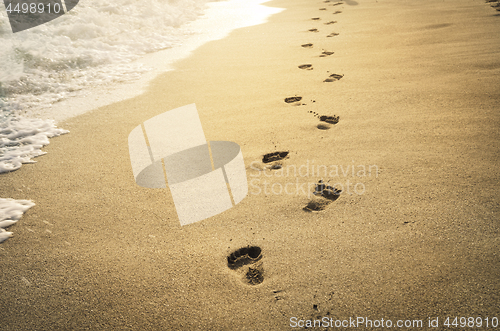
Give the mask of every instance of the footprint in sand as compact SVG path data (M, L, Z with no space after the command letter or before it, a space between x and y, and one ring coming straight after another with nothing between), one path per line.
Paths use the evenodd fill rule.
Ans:
M494 8L498 11L500 11L500 1L496 0L486 0L487 3L493 3L490 5L493 9Z
M310 18L313 20L320 20L320 18L318 17L314 17L316 18Z
M313 46L313 44L312 43L309 43L305 44L300 45L305 48L312 48Z
M330 21L323 24L328 25L329 25L337 23L337 21Z
M239 249L230 254L227 258L227 263L229 268L235 271L242 277L242 281L250 285L258 285L264 281L264 273L263 266L262 262L258 263L262 258L262 251L260 247L256 246L248 246Z
M299 65L298 68L303 69L309 70L313 70L312 65L313 64L302 64L304 65Z
M318 9L323 11L324 10L328 10L325 8L322 8Z
M323 51L320 56L320 57L324 57L329 56L334 54L334 52L327 51Z
M323 116L319 116L320 121L321 121L332 124L337 124L339 121L339 116L334 116L336 115L331 116L321 115Z
M345 75L334 74L332 74L328 77L330 78L325 79L324 82L334 82L340 80Z
M292 97L288 97L283 100L287 103L299 103L295 105L300 105L299 101L300 102L302 99L303 98L299 96L296 96Z
M319 32L319 30L315 28L307 30L310 32Z
M270 153L263 155L262 162L265 163L269 163L273 162L280 161L288 157L289 153L289 151L283 151L279 152L276 152Z
M326 36L328 37L332 37L337 36L340 34L338 33L334 33L336 32L332 33L328 35Z
M344 3L342 2L337 2L330 5L333 6L341 5Z
M338 14L343 12L338 10L333 13L334 14Z
M320 121L325 123L318 123L317 128L321 130L326 130L331 129L331 127L339 122L339 116L333 115L334 116L320 115L318 113L311 111L308 112L311 113L316 117L319 118Z
M319 181L316 185L315 192L313 193L315 196L303 209L304 211L311 212L315 212L324 210L330 203L338 199L342 191L323 182L323 180L319 180Z

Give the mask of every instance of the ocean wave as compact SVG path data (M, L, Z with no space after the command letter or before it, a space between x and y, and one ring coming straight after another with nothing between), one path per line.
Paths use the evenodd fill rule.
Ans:
M54 20L36 27L16 33L11 32L6 11L0 6L0 59L0 97L3 101L0 110L18 111L38 107L48 107L53 103L77 94L87 87L92 87L137 79L147 68L131 62L145 54L174 46L180 43L186 36L194 32L182 27L184 23L194 20L202 14L208 0L181 0L177 1L159 0L132 1L128 0L81 0L74 9Z
M32 158L45 154L41 149L44 146L49 144L49 138L61 135L69 132L69 131L57 128L53 120L32 119L21 117L0 116L0 173L12 171L19 169L23 163L36 163Z

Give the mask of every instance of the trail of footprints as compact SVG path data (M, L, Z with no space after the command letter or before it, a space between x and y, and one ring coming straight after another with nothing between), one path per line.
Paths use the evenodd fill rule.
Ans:
M486 3L489 3L491 7L497 9L495 10L500 11L500 0L486 0Z
M324 123L318 123L317 128L321 130L327 130L331 128L331 125L337 124L339 120L339 116L333 115L332 116L326 115L321 115L315 112L309 111L309 113L314 113L312 114L321 120L319 121ZM306 105L303 103L301 103L302 97L298 96L288 97L284 99L285 102L297 106ZM334 82L338 81L344 77L344 74L332 73L322 81L328 83ZM309 63L305 64L298 65L298 68L304 70L314 70L313 65ZM320 57L327 57L335 54L332 51L323 50L319 56ZM306 48L312 48L315 46L311 43L301 44L301 47ZM312 28L307 31L316 33L320 30L316 28ZM339 33L333 32L326 36L331 37L339 35ZM330 5L335 6L343 4L342 2L335 2ZM328 25L333 24L338 22L336 21L330 21L324 24ZM321 17L313 17L312 20L317 21L321 20ZM337 10L332 14L338 14L343 11ZM328 9L326 8L320 8L320 10L325 11ZM331 3L327 0L326 3Z
M340 197L341 191L319 180L314 193L314 197L303 209L309 212L316 212L324 210L326 206ZM316 127L320 130L328 130L340 121L340 117L336 115L323 115L311 110L307 113L309 113L318 118L320 122ZM275 152L263 156L263 162L274 162L269 169L277 169L281 168L281 164L278 160L272 159L281 156L287 156L289 152ZM285 103L297 106L307 105L302 102L303 98L299 96L284 98ZM344 74L332 73L322 81L326 83L330 83L338 81L344 77ZM313 64L307 63L298 66L299 69L306 70L313 70ZM323 50L319 57L327 57L335 54L333 51ZM343 5L343 2L334 2L328 0L324 1L331 6ZM314 48L313 43L309 43L300 45L304 48ZM323 23L325 25L332 25L338 22L334 20ZM332 37L340 35L336 32L332 32L325 37ZM317 33L321 31L317 28L312 28L307 31ZM313 17L311 21L321 21L322 17ZM342 10L336 10L331 14L336 15L342 13ZM327 8L323 7L319 11L327 11Z
M240 279L244 283L250 285L256 285L261 284L264 280L264 271L262 259L263 256L261 247L256 246L246 246L234 251L227 256L227 265ZM302 209L307 212L319 212L323 210L331 203L339 198L341 191L330 185L322 180L319 180L315 187L314 196L304 208ZM262 161L268 169L273 170L281 169L283 161L289 157L289 151L276 151L262 155ZM327 130L339 122L340 118L336 115L323 115L313 111L307 111L317 118L320 123L316 126L320 130ZM296 106L300 106L307 105L303 102L303 97L295 95L284 99L285 103ZM323 82L329 83L338 81L344 77L344 75L335 73L329 75ZM298 65L298 68L304 70L314 70L313 65L309 63ZM335 52L323 50L319 57L325 57L333 55ZM325 3L332 3L329 6L337 6L343 4L343 2L333 2L326 0ZM313 43L307 43L300 46L304 48L313 48ZM338 36L340 33L332 32L325 37L331 37ZM316 28L312 28L307 31L316 33L321 32ZM337 23L337 21L327 21L324 25L331 25ZM313 17L312 21L320 21L321 17ZM338 10L332 14L340 14L342 11ZM327 8L320 8L321 11L327 11Z

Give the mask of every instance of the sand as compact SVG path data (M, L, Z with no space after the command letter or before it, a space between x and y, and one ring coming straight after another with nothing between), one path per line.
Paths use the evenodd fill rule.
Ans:
M190 57L175 64L176 69L154 80L146 94L83 114L59 125L72 133L51 140L46 155L14 172L1 175L0 196L32 200L36 203L13 228L15 236L1 244L0 324L4 330L293 330L293 321L317 319L348 320L362 317L375 321L422 320L423 328L438 317L438 329L445 329L446 317L500 318L499 202L500 16L481 0L430 1L346 1L342 3L298 0L291 2L276 0L267 5L288 9L261 25L235 30L228 38L203 45ZM131 129L153 116L195 102L207 140L231 140L241 145L249 183L249 195L237 206L211 218L181 227L168 189L149 189L136 186L131 170L127 139ZM227 256L248 245L261 248L259 259L247 258L239 268L229 268ZM343 191L336 201L311 194L319 179ZM279 170L262 163L263 154L288 150ZM264 280L252 286L245 275L250 268ZM337 125L320 121L320 116L340 116ZM285 97L302 96L302 100L286 104ZM324 210L305 212L307 205ZM312 70L297 68L310 63Z

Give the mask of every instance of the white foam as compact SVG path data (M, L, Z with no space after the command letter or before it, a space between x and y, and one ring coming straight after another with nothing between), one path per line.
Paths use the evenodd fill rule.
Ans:
M57 128L53 120L32 119L20 117L9 117L0 115L0 173L8 172L19 169L23 163L36 163L32 158L45 154L41 149L44 146L49 144L49 138L51 138L69 132L69 131Z
M0 243L13 236L12 232L7 232L4 228L14 224L18 221L27 210L35 205L32 201L26 200L22 200L6 199L0 198Z
M12 35L5 11L0 7L0 99L0 173L18 169L24 163L33 163L32 158L44 154L40 148L48 143L48 138L68 132L57 128L52 120L61 121L99 107L135 96L143 92L149 81L161 73L172 69L172 63L187 56L196 48L209 41L224 38L234 29L262 23L271 15L282 10L263 6L267 0L236 0L216 2L205 5L208 0L180 0L174 3L164 0L131 1L127 0L81 0L77 6L67 14L53 21ZM33 118L42 118L46 121L23 119L20 114ZM204 9L206 14L199 18Z
M261 5L270 0L229 0L231 1L212 2L207 4L205 14L198 19L182 25L183 38L177 41L172 47L146 54L122 67L120 71L127 68L140 68L137 76L122 79L119 84L111 84L96 86L90 86L72 94L71 98L62 99L52 104L50 108L34 109L29 114L44 118L48 118L62 121L100 107L140 95L144 92L150 81L162 73L174 69L173 63L187 57L196 49L207 42L224 38L234 29L265 23L268 17L284 10L277 8L273 8Z
M49 143L48 139L68 132L55 126L54 120L61 121L102 106L133 97L143 92L150 81L160 73L171 70L174 62L190 55L192 51L208 41L221 39L237 28L264 23L269 16L283 10L260 5L270 0L235 0L206 3L211 0L80 0L77 6L67 14L47 23L31 29L13 34L2 1L0 6L0 173L16 170L24 163L33 163L32 158L44 154L40 149ZM24 211L34 205L31 201L0 198L0 221L6 220L5 215L14 211L19 219ZM13 235L0 227L0 242Z
M232 29L264 22L268 16L281 10L262 6L266 0L232 0L205 4L210 0L179 0L174 2L166 0L81 0L76 7L67 14L40 26L13 34L10 29L6 13L0 6L0 83L0 95L4 100L0 105L0 109L17 110L32 116L62 120L103 105L136 95L142 91L147 82L159 73L169 69L172 62L187 55L206 41L224 38ZM136 81L142 77L141 88L131 87L114 95L108 94L121 83ZM80 100L73 104L60 102L80 95ZM161 50L174 50L149 56Z
M189 32L181 28L182 24L195 19L203 12L204 5L209 0L180 0L175 3L167 0L81 0L76 7L67 14L45 24L17 33L11 33L6 11L0 7L0 57L0 79L3 96L12 104L19 105L24 109L49 107L53 103L71 96L90 86L103 85L135 79L145 70L138 64L131 64L132 61L148 53L174 46Z

